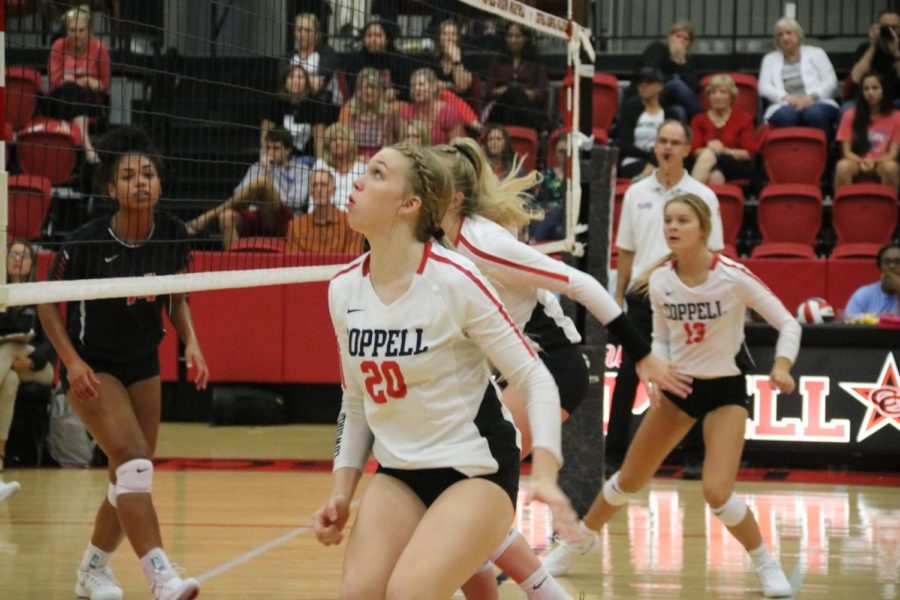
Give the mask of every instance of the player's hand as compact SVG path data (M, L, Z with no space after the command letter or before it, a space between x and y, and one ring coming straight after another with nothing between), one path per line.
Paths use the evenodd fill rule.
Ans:
M662 399L663 395L661 390L659 386L652 383L644 387L647 387L648 396L651 408L659 408L662 404Z
M195 340L185 345L185 359L188 370L196 368L194 379L196 389L201 390L206 389L209 376L209 371L206 363L198 343Z
M12 369L17 372L27 372L32 370L33 366L33 362L30 358L26 357L17 357L12 361L11 366Z
M312 527L317 540L324 545L328 546L338 544L342 541L343 537L342 531L349 517L350 509L350 502L348 498L342 495L337 495L329 498L315 513L313 517Z
M779 367L774 367L769 376L769 380L770 386L780 392L780 393L789 394L793 392L795 388L795 382L789 371Z
M66 365L69 387L77 398L84 401L97 399L99 396L98 391L100 382L96 375L89 365L80 359L75 359L70 365Z
M562 538L568 541L577 540L580 536L577 516L568 498L555 481L549 479L533 478L527 490L526 504L536 500L544 503L550 508L553 519L554 528Z
M646 383L652 383L666 391L683 398L687 397L691 392L692 377L678 372L674 364L663 360L651 353L636 363L636 370L641 380Z

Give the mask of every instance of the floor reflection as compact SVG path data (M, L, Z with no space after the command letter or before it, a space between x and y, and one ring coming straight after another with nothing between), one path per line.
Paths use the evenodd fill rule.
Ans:
M764 539L772 552L780 558L788 575L808 597L852 597L827 586L857 582L866 596L887 600L900 598L900 494L892 487L739 484L737 491L755 513ZM706 577L706 589L714 588L720 597L740 596L746 593L750 562L745 551L703 502L700 484L656 480L648 491L630 503L601 534L601 551L583 572L601 574L604 593L612 593L616 577L631 577L628 586L637 597L661 597L667 589L678 595L687 572ZM537 550L545 549L552 529L545 505L524 505L522 495L516 524Z

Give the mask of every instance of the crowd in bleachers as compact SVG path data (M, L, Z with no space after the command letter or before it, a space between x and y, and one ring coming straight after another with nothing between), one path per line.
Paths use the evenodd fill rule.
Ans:
M695 179L717 187L724 208L733 199L738 208L728 213L729 253L755 256L873 257L881 245L896 237L900 117L898 91L900 14L885 10L861 44L842 88L826 51L807 43L800 23L783 17L773 27L774 50L764 56L757 73L700 73L694 61L694 30L686 20L673 23L665 39L650 43L639 58L629 86L602 72L594 75L592 124L595 142L619 147L617 195L653 171L656 130L665 119L675 118L690 126L693 142L685 166ZM259 155L229 197L188 217L191 232L220 239L227 249L246 236L282 238L279 248L308 249L311 227L343 228L341 216L353 181L379 147L399 141L438 145L462 134L481 139L498 175L518 168L543 170L544 181L535 192L535 205L545 210L546 220L530 228L531 240L540 241L562 236L565 178L559 154L566 144L564 103L551 101L551 83L527 28L488 17L456 19L438 10L427 27L434 49L417 55L398 51L395 40L404 33L394 21L373 17L360 28L355 51L337 52L328 44L317 15L302 12L294 19L292 46L264 102L259 103ZM15 131L17 165L24 175L10 180L13 234L36 240L48 232L44 224L51 187L69 184L78 158L87 164L97 160L90 139L107 126L111 69L109 51L91 32L90 9L77 6L63 15L65 32L50 47L48 59L49 90L41 104L33 100L40 95L41 74L15 66L7 71L7 129ZM858 216L870 213L890 225L878 240ZM27 197L45 212L15 216L19 199ZM468 56L474 49L491 51L491 59L476 69ZM837 221L849 205L858 222L850 227ZM830 229L820 227L830 202L837 246ZM748 205L757 206L756 223L742 222ZM328 189L334 214L324 214L321 197ZM517 152L526 159L521 167L512 158Z

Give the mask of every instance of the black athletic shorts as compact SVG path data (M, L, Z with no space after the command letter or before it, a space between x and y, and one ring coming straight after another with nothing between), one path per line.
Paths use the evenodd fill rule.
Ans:
M103 373L111 375L120 381L125 388L135 383L160 375L160 367L158 350L154 350L151 354L143 358L123 363L93 359L87 357L83 358L96 374ZM61 369L60 377L64 391L68 391L69 385L64 364Z
M418 469L410 470L387 468L379 464L376 472L392 476L407 485L419 498L427 508L431 506L443 492L455 483L470 478L453 468ZM517 458L514 465L509 462L502 464L496 473L476 477L485 479L498 485L508 496L515 511L518 492L519 474L519 462Z
M570 415L579 407L586 395L589 383L589 375L587 362L579 346L573 345L561 345L545 349L540 349L538 356L550 372L559 390L561 408L565 410ZM505 389L510 384L495 371L496 380L501 389Z
M664 392L667 398L683 411L696 419L701 420L709 413L718 408L729 405L741 406L750 411L750 403L746 390L745 375L740 375L711 379L694 379L692 385L692 392L688 397L683 399L668 392Z

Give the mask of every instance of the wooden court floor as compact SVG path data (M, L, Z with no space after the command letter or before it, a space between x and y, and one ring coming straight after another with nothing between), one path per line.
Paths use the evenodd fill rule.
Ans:
M211 429L198 424L165 424L157 455L192 459L161 463L154 482L154 496L169 553L189 574L203 580L202 599L335 599L344 547L325 548L317 544L308 528L310 515L329 492L330 476L319 461L329 458L333 426L301 426ZM760 598L759 585L744 553L704 507L699 483L660 478L618 515L602 534L600 550L580 559L571 575L560 580L574 598ZM892 486L740 482L737 489L757 513L766 540L779 555L799 598L890 600L900 596L900 488ZM88 537L95 508L107 489L104 471L42 469L8 471L4 478L20 480L24 490L0 506L0 599L74 599L74 573ZM111 563L129 598L149 598L140 567L125 544ZM520 509L517 523L535 547L546 547L549 528L548 515L539 505ZM525 598L518 587L508 581L499 588L501 599Z

